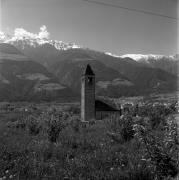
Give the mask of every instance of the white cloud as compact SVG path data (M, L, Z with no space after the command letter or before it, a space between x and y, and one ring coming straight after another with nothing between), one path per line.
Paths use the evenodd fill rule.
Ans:
M30 39L36 39L38 37L37 34L34 34L29 32L22 28L16 28L14 31L14 38L17 39L21 40L25 38Z
M25 45L29 45L35 47L39 45L46 44L46 43L50 44L56 48L56 49L61 50L63 49L64 50L76 48L80 48L81 47L73 43L65 43L61 41L53 40L50 39L50 34L48 31L46 26L44 25L43 24L40 28L39 32L35 33L30 32L26 30L23 28L15 28L14 32L9 35L0 31L0 42L8 43L11 44L16 45L14 44L19 43L24 49Z
M50 35L50 34L47 30L47 28L44 24L41 28L40 26L40 31L38 35L40 39L49 39Z
M7 43L12 41L21 40L27 39L34 40L38 40L40 44L41 43L42 44L46 42L46 40L49 40L50 34L47 30L47 27L44 25L40 27L40 31L37 33L33 33L29 32L23 28L17 28L14 30L14 34L11 36L12 37L7 39L3 36L4 34L5 33L0 34L0 40L2 35L2 39L3 37L6 43L7 41Z

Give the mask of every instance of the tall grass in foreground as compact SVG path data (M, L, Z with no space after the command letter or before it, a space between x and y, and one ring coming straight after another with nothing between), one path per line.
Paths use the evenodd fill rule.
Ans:
M26 180L54 179L85 180L89 179L104 180L146 180L173 179L177 176L178 170L178 143L177 125L172 115L173 111L169 111L164 107L160 107L160 110L156 111L150 107L146 107L138 112L141 117L133 117L133 112L130 112L124 116L113 119L106 119L103 121L97 121L90 124L84 124L79 119L78 113L73 113L72 109L61 112L56 111L31 115L20 117L15 121L10 121L5 125L0 137L0 179L15 179Z

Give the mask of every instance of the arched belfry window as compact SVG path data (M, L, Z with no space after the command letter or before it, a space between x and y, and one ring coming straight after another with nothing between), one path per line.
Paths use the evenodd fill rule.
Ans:
M92 83L93 78L92 77L88 77L87 80L88 83Z

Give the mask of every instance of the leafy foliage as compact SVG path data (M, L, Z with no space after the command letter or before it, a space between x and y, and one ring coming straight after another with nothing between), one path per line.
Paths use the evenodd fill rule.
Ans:
M154 113L149 105L144 107L138 108L137 112L130 111L129 113L121 117L117 117L110 119L106 119L103 121L95 121L91 123L85 123L80 121L79 115L75 110L69 110L72 108L63 109L60 111L55 110L51 111L43 112L31 115L27 114L16 119L12 118L14 122L5 123L0 141L0 178L9 179L78 179L86 180L87 179L102 179L111 180L115 179L130 180L150 180L171 179L177 176L179 163L178 158L178 143L177 123L173 115L174 111L168 111L164 106L158 107L160 109ZM159 122L153 127L153 115L160 118ZM132 116L137 113L139 116Z

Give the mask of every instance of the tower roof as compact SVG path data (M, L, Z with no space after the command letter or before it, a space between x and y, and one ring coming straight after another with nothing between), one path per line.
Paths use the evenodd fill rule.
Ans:
M84 74L85 75L95 75L90 65L88 63Z

